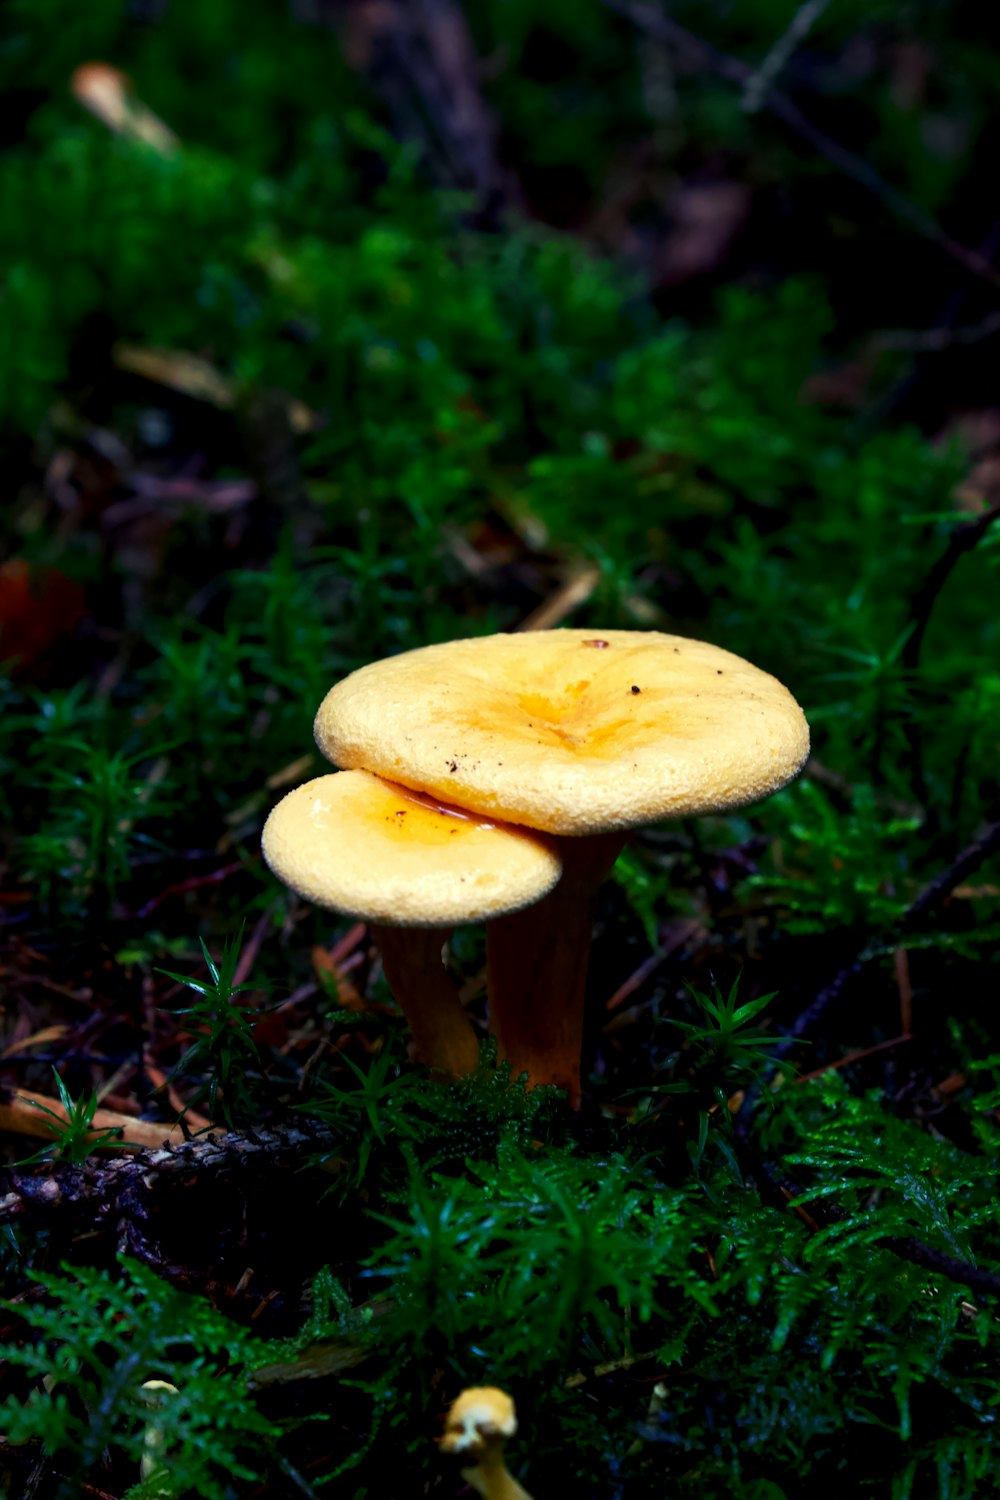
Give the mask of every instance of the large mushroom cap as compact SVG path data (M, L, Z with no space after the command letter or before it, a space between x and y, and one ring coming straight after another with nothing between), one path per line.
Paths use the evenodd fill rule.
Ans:
M762 799L784 785L802 768L810 745L805 717L792 696L775 678L725 650L700 642L655 632L563 630L468 639L413 650L363 667L332 688L321 706L314 726L319 747L337 765L363 768L480 813L552 833L579 834L625 829L668 817L731 809Z
M315 904L380 924L417 927L448 927L508 913L536 901L553 889L562 868L549 844L531 835L431 804L362 770L319 777L293 790L271 812L262 835L263 856L278 878Z

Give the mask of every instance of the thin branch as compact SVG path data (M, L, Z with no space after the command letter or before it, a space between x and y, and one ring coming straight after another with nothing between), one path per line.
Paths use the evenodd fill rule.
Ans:
M962 1261L926 1245L912 1237L889 1236L879 1243L901 1259L935 1272L950 1281L967 1286L973 1290L1000 1298L1000 1274L983 1270L971 1263Z
M86 1206L93 1227L116 1223L120 1214L133 1211L136 1194L147 1199L161 1183L174 1179L245 1170L250 1163L273 1165L332 1144L332 1134L323 1124L303 1121L274 1130L212 1133L173 1147L138 1151L131 1155L104 1159L90 1158L79 1164L56 1164L40 1172L19 1172L15 1167L0 1172L0 1182L8 1187L0 1200L0 1224L38 1212L47 1215Z
M914 594L911 606L912 630L903 648L901 660L905 670L913 672L918 668L923 641L936 601L956 564L965 553L974 549L984 537L994 522L1000 518L1000 501L968 522L953 528L945 547Z
M826 985L816 994L811 1002L796 1018L783 1040L775 1050L776 1056L785 1056L791 1049L792 1042L810 1034L833 1004L838 1000L849 983L861 973L876 952L865 950L862 954L840 969Z
M874 333L869 340L869 347L877 351L896 351L908 353L927 353L946 352L956 347L971 346L1000 334L1000 312L992 312L976 323L956 326L942 326L923 329L889 329Z
M66 1109L58 1098L21 1090L10 1094L0 1088L0 1131L36 1138L56 1144L69 1123ZM143 1120L111 1110L98 1109L94 1112L86 1137L95 1147L100 1146L126 1151L136 1148L157 1148L166 1144L180 1145L187 1139L188 1134L180 1124L161 1124Z
M880 175L864 158L855 154L813 123L789 96L772 87L764 96L760 105L783 123L846 176L880 201L891 213L976 278L1000 290L1000 273L985 256L954 239L925 211ZM689 57L698 66L745 91L754 79L754 70L741 60L725 53L660 12L632 0L601 0L603 4L640 30Z
M1000 515L1000 502L968 522L954 528L943 551L931 567L912 597L910 612L912 627L901 654L901 664L903 671L913 676L918 670L923 643L936 603L950 576L962 556L976 547ZM918 716L914 716L910 726L907 750L907 765L915 795L924 804L928 801L924 760L924 727Z
M971 1262L961 1260L924 1243L913 1236L886 1235L872 1243L901 1259L934 1272L944 1278L978 1292L1000 1298L1000 1274L982 1269ZM793 1201L803 1198L804 1188L788 1177L771 1162L758 1155L746 1139L737 1141L737 1149L748 1175L757 1185L763 1200L789 1209ZM792 1208L814 1234L846 1217L845 1212L835 1199L825 1198Z
M757 113L793 54L825 11L831 0L805 0L798 10L785 30L773 45L758 68L747 82L743 91L743 108L749 114Z
M987 826L956 858L953 862L928 883L905 911L900 926L904 932L914 928L926 912L947 898L951 892L1000 848L1000 821Z
M912 1034L905 1032L898 1036L861 1050L830 1061L807 1073L797 1074L794 1080L795 1085L800 1085L831 1072L846 1067L875 1055L894 1049L913 1040Z
M959 884L984 863L1000 846L1000 821L987 826L952 862L926 885L903 913L894 930L876 945L866 948L834 975L796 1019L775 1051L777 1057L787 1055L793 1041L802 1038L811 1032L848 985L866 966L870 961L897 946L895 939L914 928L929 910L943 902Z

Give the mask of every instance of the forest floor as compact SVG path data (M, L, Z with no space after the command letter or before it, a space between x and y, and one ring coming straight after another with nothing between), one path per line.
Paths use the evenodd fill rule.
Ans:
M507 1463L532 1496L789 1500L821 1482L895 1500L995 1495L1000 1209L1000 1041L996 1003L1000 925L1000 408L995 387L999 238L983 207L1000 80L985 19L964 31L927 2L905 16L804 4L791 25L779 6L554 5L543 22L526 3L243 6L14 4L0 71L0 413L6 480L0 571L0 975L0 1493L26 1500L457 1495L461 1463L434 1442L462 1387L500 1385L518 1405ZM442 641L564 628L666 632L732 650L783 682L807 712L813 749L800 777L765 803L635 830L596 900L579 1104L515 1078L490 1038L483 925L455 927L445 959L482 1053L472 1076L444 1083L414 1060L371 924L317 908L277 881L261 858L261 827L280 797L329 769L313 742L313 716L332 684L371 661Z

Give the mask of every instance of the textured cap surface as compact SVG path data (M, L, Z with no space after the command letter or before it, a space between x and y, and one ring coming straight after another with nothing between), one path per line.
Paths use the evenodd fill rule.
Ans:
M465 1389L451 1405L445 1419L445 1429L440 1444L443 1451L453 1453L480 1449L484 1439L510 1437L517 1431L517 1424L514 1402L507 1393L496 1387L481 1387Z
M553 833L582 834L628 828L667 817L734 808L759 800L783 786L801 769L809 749L808 726L796 701L776 679L731 653L702 642L655 632L564 630L467 639L418 649L362 667L333 688L321 706L314 725L318 746L337 765L363 768L483 814Z
M450 926L512 912L541 898L555 885L561 872L560 860L546 842L526 832L492 824L459 811L439 808L364 771L348 771L317 778L289 793L271 812L262 834L263 857L277 877L312 903L377 923L421 927Z

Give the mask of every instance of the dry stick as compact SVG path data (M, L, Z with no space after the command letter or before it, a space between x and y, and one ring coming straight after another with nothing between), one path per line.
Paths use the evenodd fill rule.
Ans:
M946 548L933 565L914 595L911 606L911 615L915 623L902 651L902 665L906 670L915 671L918 667L924 638L937 598L961 556L966 552L974 549L985 536L990 527L1000 516L1000 501L970 521L955 528L950 534Z
M910 610L913 627L902 651L901 664L905 673L915 674L919 666L923 642L937 600L953 570L963 554L974 549L1000 516L999 502L970 521L954 528L943 551L932 566L914 594ZM910 727L908 751L909 767L915 794L923 804L928 800L923 763L923 732L919 717L915 716Z
M933 1271L949 1280L995 1297L1000 1297L1000 1274L983 1270L970 1262L963 1261L922 1243L914 1237L887 1235L873 1243L906 1261ZM745 1143L741 1143L740 1152L754 1178L763 1176L773 1190L777 1189L787 1208L791 1200L801 1198L803 1190L799 1185L783 1176L779 1178L771 1164L756 1156ZM815 1219L803 1211L802 1204L795 1210L815 1234L826 1225L844 1217L844 1212L835 1200L825 1199L822 1204L808 1204L818 1215Z
M913 1040L912 1034L905 1032L898 1036L826 1063L810 1072L796 1075L794 1081L795 1085L801 1085L829 1072L838 1070L886 1051L894 1049Z
M933 218L881 176L867 162L813 124L788 96L771 87L761 100L761 107L774 115L838 169L879 200L895 216L978 279L1000 290L1000 274L985 256L954 239ZM741 60L723 52L663 14L631 0L601 0L605 6L657 40L676 48L708 71L744 90L752 86L756 71Z
M958 855L955 860L928 883L904 912L894 935L900 936L913 929L925 913L946 898L956 886L981 865L1000 847L1000 821L990 825ZM783 1041L776 1050L778 1056L786 1055L793 1041L811 1032L852 979L874 958L886 951L886 942L875 948L867 948L841 970L821 989L807 1008L796 1019Z
M924 1244L912 1237L888 1236L879 1243L898 1257L939 1274L945 1278L973 1289L1000 1298L1000 1274L983 1270L968 1262L964 1262Z
M169 886L153 897L134 913L136 919L144 919L164 901L175 895L182 895L210 884L218 883L245 869L247 865L241 861L236 861L203 875L194 876Z
M99 1109L94 1113L87 1139L118 1150L156 1148L166 1144L181 1145L189 1138L181 1126L145 1121L110 1110ZM0 1131L55 1141L60 1135L59 1125L68 1123L66 1110L58 1099L22 1091L0 1102Z
M1000 310L988 314L977 323L955 326L948 325L919 329L886 329L869 336L868 345L873 350L920 354L947 352L957 347L971 346L1000 334Z
M773 45L758 68L747 82L743 91L742 105L746 113L753 114L759 110L795 51L811 30L829 4L831 0L805 0L785 30Z
M248 940L242 946L233 975L232 984L234 989L244 985L249 978L255 961L271 923L272 912L269 907L262 914L255 925Z
M132 1154L99 1159L94 1156L79 1164L57 1163L43 1171L3 1170L0 1179L10 1187L0 1199L0 1224L34 1211L55 1212L86 1204L94 1224L114 1219L124 1199L126 1203L135 1192L148 1195L160 1183L170 1179L243 1170L255 1161L276 1164L291 1157L300 1160L305 1151L332 1145L334 1134L322 1124L309 1122L289 1125L277 1130L214 1133L174 1146L139 1150Z
M929 882L905 911L893 935L897 939L916 926L925 913L947 897L955 887L980 866L1000 847L1000 821L987 826L982 833L965 848L953 862ZM859 975L870 961L886 952L892 945L891 940L865 949L839 971L816 995L775 1045L772 1055L777 1062L787 1056L796 1042L813 1031L852 980ZM738 1141L745 1145L748 1139L755 1106L760 1096L761 1086L759 1082L747 1091L735 1121L735 1130Z
M956 886L977 869L1000 847L1000 821L987 826L981 834L967 846L947 868L927 884L907 909L901 921L905 931L914 926L922 915L948 896Z

